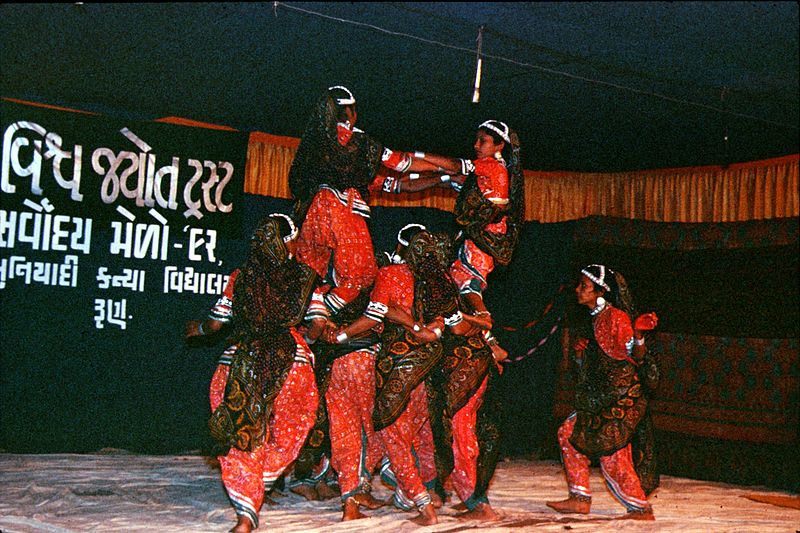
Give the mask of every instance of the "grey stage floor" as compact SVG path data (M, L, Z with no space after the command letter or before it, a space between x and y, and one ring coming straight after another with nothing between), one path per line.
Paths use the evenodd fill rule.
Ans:
M558 462L517 460L501 462L488 495L502 519L491 524L459 520L450 503L440 510L440 522L436 526L420 528L407 520L414 515L387 507L368 512L369 518L342 524L338 499L312 503L293 493L277 498L277 506L263 506L260 531L313 532L369 532L544 531L574 531L595 532L618 531L732 532L797 532L800 528L800 509L753 501L750 497L781 500L797 507L800 496L773 490L663 476L661 487L650 497L658 520L648 523L613 520L625 511L605 490L599 471L592 470L593 506L591 515L574 516L558 515L545 506L545 501L566 497L565 481ZM224 532L236 521L214 465L202 456L146 456L115 453L92 455L24 455L0 454L0 532L43 532L54 533L91 531L112 532ZM373 490L378 496L389 497L389 490L380 485Z

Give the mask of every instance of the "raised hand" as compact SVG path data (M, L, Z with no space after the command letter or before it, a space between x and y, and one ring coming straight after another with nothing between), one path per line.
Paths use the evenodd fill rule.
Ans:
M634 330L641 331L654 330L658 323L658 318L656 313L652 312L643 314L637 317L634 322Z

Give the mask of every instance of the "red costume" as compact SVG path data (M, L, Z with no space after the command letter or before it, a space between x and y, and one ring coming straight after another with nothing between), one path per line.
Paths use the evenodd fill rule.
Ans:
M424 381L413 390L404 410L394 422L380 431L380 435L385 445L395 477L402 492L399 498L409 498L419 509L432 501L423 481L436 482L436 472L433 454L433 443L428 415L428 407ZM371 296L371 300L365 314L368 318L382 322L389 307L396 307L413 316L414 290L414 277L409 267L404 264L385 266L380 269ZM420 476L424 472L427 478ZM419 469L416 461L420 462ZM416 459L413 452L417 452Z
M363 132L352 127L349 121L354 117L355 98L347 88L337 86L331 88L317 103L290 170L289 183L296 200L295 214L304 218L297 248L298 259L313 269L329 284L330 290L316 293L306 318L337 320L343 309L373 283L377 272L374 250L365 219L369 217L369 208L364 200L381 164L397 170L407 169L411 162L406 154L385 149ZM366 491L371 467L380 459L382 446L374 434L372 420L375 386L374 363L375 347L361 349L337 358L332 364L326 397L331 445L331 463L338 475L343 500L356 493Z
M357 296L361 290L368 287L373 283L377 270L372 241L364 218L369 216L369 209L356 189L347 189L344 193L323 185L313 199L299 235L297 249L298 260L313 268L324 280L331 266L331 281L335 284L325 297L325 302L331 313L336 313Z
M264 494L296 458L315 419L318 397L313 367L314 357L301 335L291 327L290 332L297 344L295 361L285 381L273 403L267 434L264 441L248 453L232 447L226 455L218 457L220 464L223 483L237 514L248 518L254 527L258 527L258 515L263 502ZM237 348L233 345L223 353L210 385L210 401L212 413L223 402L230 369L231 359ZM227 323L233 318L232 305L234 283L240 271L236 270L231 275L222 295L212 309L209 318Z
M308 319L333 317L356 298L362 290L373 284L377 271L374 250L365 219L369 217L369 208L356 187L348 187L342 191L323 183L315 194L307 211L298 240L297 252L299 260L312 268L323 278L328 278L330 290L317 292L309 308ZM338 358L333 363L326 397L331 445L331 464L337 472L343 501L355 494L367 491L372 469L382 457L382 444L374 432L372 420L375 385L374 367L375 347L356 351ZM384 149L380 162L398 171L406 168L412 163L407 154ZM364 133L339 122L336 134L338 144L343 147L362 141Z
M585 355L582 363L584 376L579 385L588 382L593 385L577 404L577 411L567 418L558 431L558 438L571 497L590 502L589 474L590 455L599 455L601 471L611 492L629 511L642 512L649 510L649 503L633 464L630 440L646 409L646 402L632 356L633 332L630 319L626 313L610 305L605 305L596 316L594 323L594 336L600 349L590 358Z
M473 292L481 294L485 289L487 276L494 270L494 259L490 254L483 252L471 239L466 239L459 250L457 257L451 268L451 274L459 287L462 293ZM506 206L509 202L509 176L503 160L492 157L486 157L473 162L465 161L465 170L476 175L478 187L485 198L497 206ZM499 222L486 224L484 231L500 234L505 234L507 229L507 220L504 216Z

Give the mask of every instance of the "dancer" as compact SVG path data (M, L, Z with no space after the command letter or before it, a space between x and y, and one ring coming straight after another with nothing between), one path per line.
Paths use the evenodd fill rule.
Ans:
M388 149L356 127L358 117L355 97L345 86L335 86L328 89L316 105L303 135L289 173L289 183L295 203L295 219L303 221L298 246L298 259L313 268L323 278L330 272L335 284L323 298L328 314L334 314L357 297L362 290L371 286L377 272L373 246L367 225L371 213L368 205L369 189L382 166L402 173L417 169L431 170L434 166L411 154Z
M219 456L223 482L238 518L232 531L236 533L248 532L259 525L259 513L265 493L295 459L314 420L318 399L313 369L314 355L295 328L303 318L308 301L317 282L316 274L309 268L296 262L292 257L297 230L288 216L276 213L261 221L251 238L248 258L242 269L232 275L224 294L205 321L188 323L186 334L190 337L218 330L228 322L233 329L232 341L213 377L210 389L212 415L208 426L222 450Z
M409 244L406 260L414 278L414 311L412 315L393 305L389 306L386 316L414 330L414 323L420 327L419 335L426 336L431 331L441 338L412 350L413 341L419 344L430 339L424 337L417 341L398 340L389 347L392 364L384 366L383 359L377 366L385 383L376 402L375 420L378 427L391 420L403 405L405 393L417 391L410 387L415 380L402 380L406 368L427 372L425 384L432 435L436 442L434 463L439 477L435 488L440 492L449 476L457 494L468 510L460 517L494 521L498 517L490 505L486 494L498 457L499 432L493 416L498 411L493 404L486 410L484 393L490 388L490 375L496 375L492 353L483 338L479 320L460 310L459 290L448 271L451 260L452 241L445 235L420 232ZM419 463L423 481L427 477L423 470L426 465L425 452L431 449L424 430L418 442L414 442L415 450L421 452Z
M380 144L356 128L357 114L355 97L346 87L335 86L328 89L315 107L290 170L289 181L295 201L295 214L303 223L298 243L298 259L311 267L327 282L314 296L307 317L312 323L306 338L313 343L325 327L343 327L362 313L366 303L359 305L359 295L365 299L377 273L373 244L366 221L371 213L367 204L369 185L382 165L398 170L411 170L414 157L382 148ZM362 339L358 347L352 344L344 350L330 350L323 346L314 347L325 366L330 364L330 373L317 378L325 383L325 407L329 424L332 466L337 471L343 506L343 520L360 519L359 505L374 509L384 504L370 495L371 469L383 456L382 445L371 427L375 387L374 359L377 346L369 339Z
M644 332L656 328L659 319L654 312L638 316L631 326L633 306L624 278L602 265L592 264L581 270L581 279L575 290L577 303L590 309L592 320L591 340L580 335L573 345L578 372L575 403L576 411L568 417L558 430L558 438L570 494L566 500L547 502L548 506L561 513L589 514L591 504L591 491L589 487L590 457L600 456L601 472L612 495L622 503L628 511L624 518L639 520L654 520L654 514L646 495L657 486L657 479L650 478L644 484L635 470L631 440L649 437L637 433L651 428L647 423L647 398L638 370L646 352ZM652 460L652 453L642 455Z
M398 180L391 178L391 187L385 182L382 189L392 192L414 192L437 186L452 186L460 191L455 208L456 222L462 228L455 240L461 244L450 272L474 315L482 321L487 340L497 360L505 359L507 355L490 333L493 322L491 315L484 303L483 293L486 289L488 275L495 269L495 262L505 266L510 262L524 219L524 177L522 173L519 138L503 121L487 120L478 127L474 146L475 160L455 159L439 155L418 153L414 154L436 167L440 175L422 175L413 179L411 175L404 175Z
M437 480L425 387L425 380L436 368L443 355L442 345L438 341L445 323L438 317L427 324L422 323L423 294L418 294L428 274L422 269L428 251L436 240L420 224L409 224L398 232L398 246L392 257L392 264L382 267L379 271L369 304L363 316L348 326L329 333L330 341L346 343L348 339L383 325L381 337L382 348L376 365L377 390L373 421L385 445L393 474L391 476L400 489L394 496L401 509L408 500L420 513L412 521L420 525L431 525L437 523L433 502L425 483L434 484Z

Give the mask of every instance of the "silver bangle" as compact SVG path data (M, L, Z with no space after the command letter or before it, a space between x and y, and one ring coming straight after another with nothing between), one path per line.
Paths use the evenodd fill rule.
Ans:
M645 339L644 337L640 338L635 338L634 336L634 344L638 346L641 346L645 344Z
M424 159L426 156L427 155L423 152L415 151L414 153L414 157Z
M442 334L442 330L437 326L437 327L432 328L432 330L435 334L437 339L441 338Z
M348 337L347 333L343 331L336 336L336 339L337 343L341 344L347 341Z
M198 324L198 331L201 336L204 336L205 334L203 326L203 322L205 321L200 321Z
M440 177L441 182L445 183L450 182L451 178L451 176L446 174L442 175Z
M414 324L412 328L412 329L414 332L418 332L421 331L421 328L419 324L415 323Z

